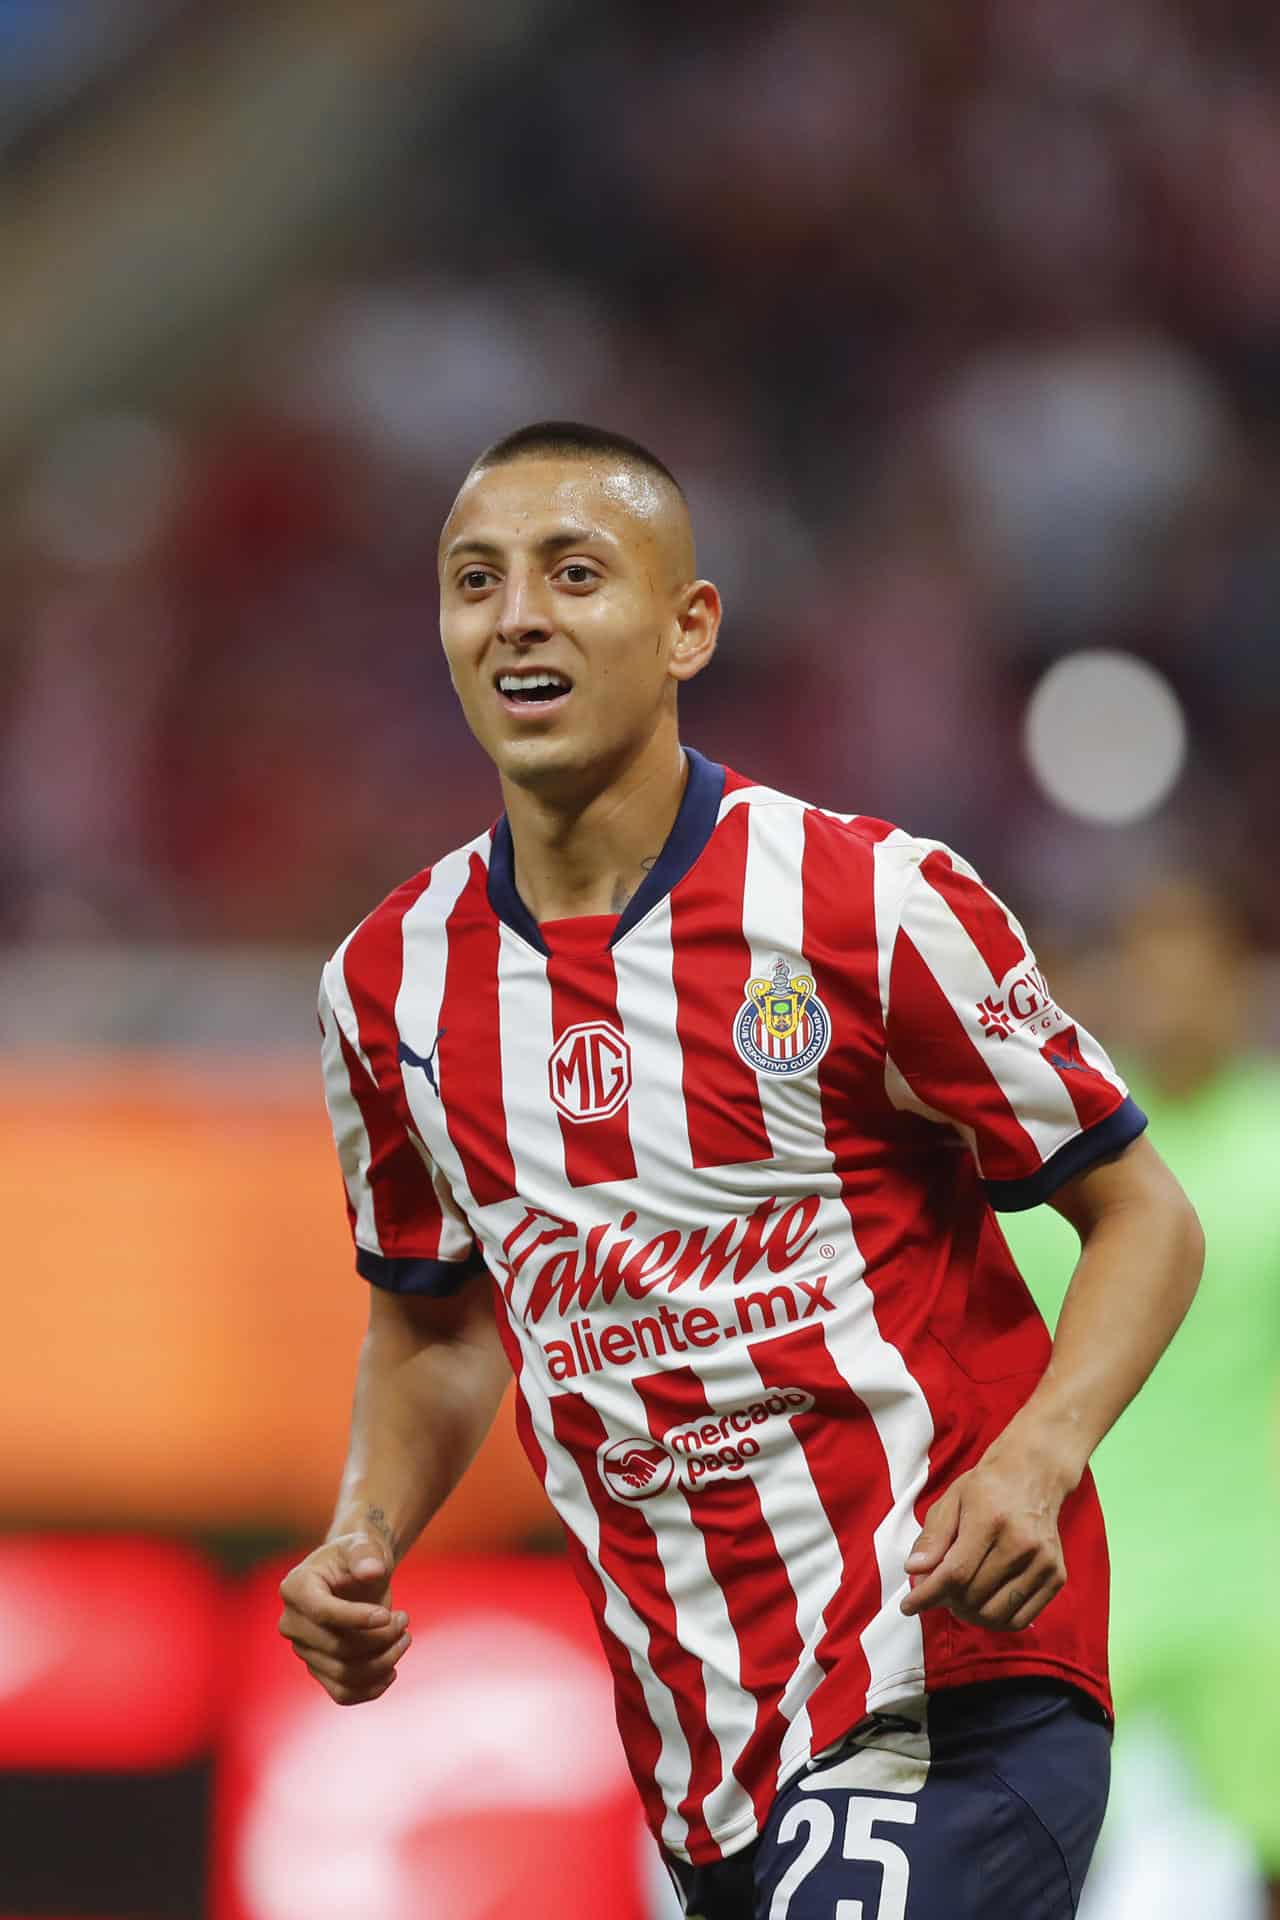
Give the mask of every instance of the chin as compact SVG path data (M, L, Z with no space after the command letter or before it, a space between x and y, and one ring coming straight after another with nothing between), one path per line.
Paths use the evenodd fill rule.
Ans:
M579 744L548 738L503 742L493 756L502 776L518 785L534 789L581 776L592 764L593 757Z

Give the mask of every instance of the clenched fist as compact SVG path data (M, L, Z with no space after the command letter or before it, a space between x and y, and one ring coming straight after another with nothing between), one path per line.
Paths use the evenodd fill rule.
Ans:
M411 1643L407 1614L390 1610L391 1556L377 1538L352 1532L323 1543L289 1572L279 1589L284 1608L277 1629L332 1699L342 1706L376 1699L394 1683L396 1664Z

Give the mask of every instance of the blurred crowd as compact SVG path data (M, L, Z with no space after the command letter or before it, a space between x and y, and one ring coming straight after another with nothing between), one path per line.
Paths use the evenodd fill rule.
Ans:
M990 0L962 7L722 0L638 7L560 0L522 43L460 68L443 109L421 74L424 109L336 265L295 273L177 400L133 394L67 415L22 463L0 531L11 586L0 619L0 930L11 942L97 938L333 942L381 891L493 817L497 786L457 720L435 635L435 535L462 471L486 440L533 417L585 417L648 441L683 478L728 613L720 660L687 697L686 737L769 781L954 842L1026 912L1086 928L1108 916L1151 862L1213 861L1265 942L1280 942L1280 904L1254 839L1273 802L1280 671L1280 13L1238 0ZM1176 794L1151 820L1117 831L1072 822L1037 793L1019 738L1027 694L1053 658L1098 645L1130 650L1166 672L1190 715L1191 756Z

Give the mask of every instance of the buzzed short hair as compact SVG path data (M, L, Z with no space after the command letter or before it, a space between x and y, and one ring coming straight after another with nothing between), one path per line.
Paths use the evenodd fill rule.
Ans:
M561 420L546 420L524 426L496 441L477 457L470 469L473 473L511 462L521 457L545 454L612 458L653 473L668 482L683 500L685 491L667 465L645 446L628 436L584 423Z

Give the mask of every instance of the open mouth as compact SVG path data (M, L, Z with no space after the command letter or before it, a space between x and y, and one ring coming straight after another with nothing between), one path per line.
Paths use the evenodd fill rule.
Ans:
M540 709L561 701L572 689L572 683L565 675L549 670L537 670L532 672L503 672L496 677L496 687L505 705L515 710L528 711Z

